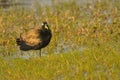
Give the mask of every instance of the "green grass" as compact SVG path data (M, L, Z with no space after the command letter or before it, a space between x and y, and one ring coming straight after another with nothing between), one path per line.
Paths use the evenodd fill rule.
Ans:
M103 52L91 50L92 51L86 50L82 53L76 52L78 51L63 54L55 55L54 54L47 56L39 58L40 57L35 58L31 58L26 60L24 59L19 58L17 59L6 59L8 60L2 59L0 61L0 78L3 80L24 80L62 80L60 79L67 80L77 80L81 79L82 80L86 79L93 80L93 79L100 80L107 80L111 79L118 80L120 79L120 74L119 70L120 66L120 58L118 53L114 52L105 53Z
M111 1L101 0L100 2L96 1L93 4L87 3L83 5L78 6L75 2L71 0L69 3L66 2L54 4L54 0L52 6L45 6L44 8L37 4L38 5L37 10L35 13L33 9L27 10L23 8L22 9L18 7L14 8L10 8L10 10L6 11L5 11L1 7L0 12L0 66L0 79L3 80L81 80L110 80L108 79L119 80L120 78L120 70L119 72L120 66L120 11L120 2L119 0L113 1L115 2ZM38 57L40 56L36 57L31 56L30 58L26 59L19 57L19 56L15 58L14 56L23 53L18 50L18 48L16 44L16 38L20 36L20 33L24 32L30 28L34 26L39 26L42 22L43 21L47 21L50 25L53 35L52 39L50 43L46 48L42 49L42 53L46 55L47 56ZM25 53L22 55L30 53L34 54L38 54L38 52L36 51L30 51L27 53ZM37 20L35 17L37 14Z

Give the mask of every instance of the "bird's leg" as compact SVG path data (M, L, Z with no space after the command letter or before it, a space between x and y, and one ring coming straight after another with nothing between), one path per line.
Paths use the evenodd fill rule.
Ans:
M41 56L41 48L39 52L40 58Z

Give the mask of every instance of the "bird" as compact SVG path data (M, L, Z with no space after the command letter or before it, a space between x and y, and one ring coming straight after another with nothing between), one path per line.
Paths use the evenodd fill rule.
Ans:
M41 26L37 26L33 28L32 28L26 32L21 34L20 33L20 37L16 39L16 42L20 49L20 50L24 51L35 50L39 50L39 54L41 57L41 49L47 46L50 42L52 37L52 33L50 28L47 22L46 21L42 22L42 25Z

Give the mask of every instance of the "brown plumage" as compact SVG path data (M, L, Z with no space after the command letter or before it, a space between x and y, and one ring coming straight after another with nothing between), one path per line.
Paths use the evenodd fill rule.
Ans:
M25 51L32 50L40 50L40 57L41 55L41 48L42 48L46 47L49 43L51 39L52 35L51 31L48 24L46 23L48 22L43 22L41 27L34 27L34 28L29 30L28 32L24 33L21 35L19 36L21 37L16 39L17 45L21 48L19 49Z

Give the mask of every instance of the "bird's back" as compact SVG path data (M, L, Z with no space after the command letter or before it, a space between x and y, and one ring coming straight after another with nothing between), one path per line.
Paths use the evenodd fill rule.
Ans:
M40 28L37 29L35 28L31 29L27 32L25 34L24 32L21 36L21 39L26 42L26 44L30 46L34 46L40 43L41 42L40 33L39 34Z

